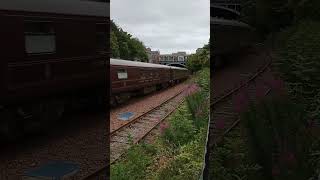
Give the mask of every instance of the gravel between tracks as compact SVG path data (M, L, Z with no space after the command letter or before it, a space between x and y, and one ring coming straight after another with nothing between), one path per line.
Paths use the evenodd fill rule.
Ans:
M0 164L0 180L13 180L20 179L26 170L32 169L53 160L65 160L77 163L80 167L79 173L75 174L74 179L79 179L84 176L93 172L100 167L107 164L107 149L106 145L107 137L106 113L101 113L99 114L96 113L83 115L80 117L74 117L70 120L77 123L65 129L61 128L57 128L57 133L48 137L36 138L33 140L28 140L21 144L8 147L5 149L1 149Z
M188 86L186 83L182 83L175 86L166 89L159 92L155 93L136 99L131 102L129 102L121 107L117 108L111 110L110 115L110 132L111 132L128 123L130 123L130 119L129 121L123 121L118 119L118 115L121 113L128 112L133 112L135 113L133 117L131 117L131 120L140 115L157 106L171 97L172 97L180 91L187 87Z

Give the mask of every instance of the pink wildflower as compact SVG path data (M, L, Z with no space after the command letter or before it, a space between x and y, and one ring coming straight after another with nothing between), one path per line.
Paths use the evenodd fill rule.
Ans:
M256 91L256 95L257 99L262 99L265 95L266 92L265 89L262 84L258 85L257 84Z
M274 165L276 166L273 166L272 171L272 176L274 176L274 177L279 175L280 174L280 170L278 165Z
M219 129L224 129L225 127L225 120L223 119L218 119L216 122L216 128Z
M167 123L161 123L160 126L160 132L163 134L168 127L169 129L169 124Z
M234 97L233 101L234 107L236 112L240 113L244 111L247 107L249 104L249 100L247 94L243 92L240 93Z
M309 122L308 120L308 125L306 125L310 128L314 127L315 125L315 120L310 120Z
M294 154L295 153L293 153L289 151L290 152L286 152L282 153L280 158L282 162L286 165L290 166L290 167L295 165L296 163L296 158Z
M276 92L277 93L282 93L280 94L284 93L285 87L284 81L280 79L277 79L273 78L271 79L270 79L266 82L268 86L270 86L272 90Z
M201 108L198 108L196 111L195 115L196 117L200 117L203 113Z

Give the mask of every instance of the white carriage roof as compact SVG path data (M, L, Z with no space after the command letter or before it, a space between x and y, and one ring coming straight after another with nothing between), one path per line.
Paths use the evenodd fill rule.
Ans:
M233 20L229 20L215 17L211 17L210 20L210 24L224 25L231 26L245 27L249 28L250 26L247 24L239 21Z
M133 61L117 59L114 59L110 58L110 65L118 65L129 66L144 67L161 68L173 69L188 70L185 68L176 67L164 65L149 63L148 63Z
M78 15L97 16L106 17L110 17L110 11L109 9L110 3L92 1L88 0L0 0L0 10L7 10L20 11L35 12L52 13L63 14Z

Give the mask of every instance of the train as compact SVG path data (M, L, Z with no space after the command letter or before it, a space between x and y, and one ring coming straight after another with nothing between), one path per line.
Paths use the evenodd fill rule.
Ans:
M123 102L132 96L140 94L146 94L175 84L187 79L189 77L190 73L188 69L179 67L148 63L141 62L116 59L110 58L110 85L111 89L110 94L110 104L114 106Z
M89 103L102 104L101 100L105 99L105 95L109 90L106 86L108 75L108 60L110 55L109 46L109 21L110 17L109 9L110 1L102 0L72 0L68 1L60 0L45 1L39 0L30 0L26 2L18 0L1 0L0 5L0 17L1 21L0 36L0 59L0 138L15 139L28 132L33 132L39 129L49 129L52 123L58 120L67 109L73 109Z
M213 54L213 69L221 68L224 65L229 61L231 55L238 54L250 50L259 40L258 34L254 28L249 25L245 23L240 21L240 13L234 10L227 8L214 5L211 5L212 14L210 19L211 33L213 37L213 43L211 46L211 51Z

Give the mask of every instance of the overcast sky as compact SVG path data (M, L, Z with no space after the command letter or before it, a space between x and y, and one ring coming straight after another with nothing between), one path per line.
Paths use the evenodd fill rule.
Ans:
M111 19L125 31L141 40L145 45L153 50L160 50L161 54L177 52L178 51L185 51L190 54L195 52L196 49L201 47L209 41L210 31L210 5L209 0L111 0Z

